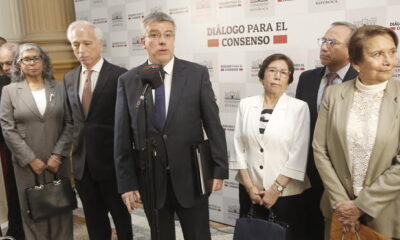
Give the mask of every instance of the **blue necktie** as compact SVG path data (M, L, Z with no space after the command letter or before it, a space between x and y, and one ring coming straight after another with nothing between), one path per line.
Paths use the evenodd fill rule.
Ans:
M165 89L164 82L162 85L155 90L155 103L154 110L155 122L160 131L161 130L165 127L164 126L166 118L166 113L165 94Z

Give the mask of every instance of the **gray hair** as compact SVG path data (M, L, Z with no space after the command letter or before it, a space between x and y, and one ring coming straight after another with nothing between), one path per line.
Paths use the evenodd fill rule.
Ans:
M146 32L146 26L151 23L156 22L160 22L164 21L166 22L170 22L173 26L174 32L176 28L176 27L175 23L172 17L165 13L164 12L154 11L149 14L143 19L142 26L142 34L144 35Z
M88 21L82 20L78 20L73 22L68 26L67 33L67 38L71 43L72 39L72 32L75 28L84 26L93 29L94 33L95 37L96 35L97 40L102 41L103 39L103 33L101 29L97 26Z
M53 71L51 66L50 59L46 52L40 47L37 45L33 43L24 43L19 46L16 52L16 54L12 64L11 77L12 82L18 82L22 81L26 78L18 65L20 62L22 58L22 54L26 51L31 50L37 51L41 57L43 62L43 68L42 77L45 79L54 79L53 75Z
M336 21L331 24L332 27L337 26L344 26L350 29L351 31L350 36L348 38L346 43L348 44L351 37L358 28L355 24L345 21Z
M1 46L0 49L0 53L2 53L4 51L8 51L12 53L13 57L15 56L17 48L18 48L18 44L14 43L11 43L7 42Z

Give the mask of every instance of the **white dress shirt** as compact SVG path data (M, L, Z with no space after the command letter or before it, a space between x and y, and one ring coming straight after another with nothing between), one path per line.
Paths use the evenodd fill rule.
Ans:
M104 62L104 60L102 57L93 67L91 70L93 71L91 77L91 90L93 94L93 92L97 83L100 71ZM88 69L83 65L82 64L82 69L80 77L79 92L79 97L82 102L82 98L84 86L86 79L86 72Z

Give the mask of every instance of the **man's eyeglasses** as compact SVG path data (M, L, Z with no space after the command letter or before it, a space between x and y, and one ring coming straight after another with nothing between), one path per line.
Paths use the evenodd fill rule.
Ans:
M174 38L175 34L171 32L163 33L163 34L155 32L152 32L147 35L150 39L155 40L160 40L162 36L165 40L172 40L170 39Z
M281 76L286 77L290 77L288 76L292 73L290 71L286 70L280 70L276 68L272 67L266 69L267 74L271 76L275 76L276 74L280 73Z
M335 39L321 38L319 38L318 41L319 46L321 46L326 43L329 47L334 47L336 45L343 44Z
M21 62L24 64L29 64L33 62L33 63L37 63L42 60L42 57L40 56L36 56L32 57L26 57L21 59Z

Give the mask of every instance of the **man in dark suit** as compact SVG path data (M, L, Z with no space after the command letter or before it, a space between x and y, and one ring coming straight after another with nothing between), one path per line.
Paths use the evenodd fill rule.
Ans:
M13 166L11 158L11 153L6 144L2 132L0 128L0 155L3 172L5 183L7 197L8 215L8 229L6 235L11 236L18 240L22 240L25 239L23 230L22 223L18 194L14 172ZM12 65L18 45L14 43L4 43L0 48L0 65L1 71L5 74L0 76L0 98L3 87L10 83L11 69Z
M348 42L352 34L357 29L353 24L345 22L334 22L322 38L319 39L320 47L320 59L323 66L312 70L305 71L300 75L296 93L296 98L300 99L308 103L310 111L311 137L313 135L319 108L325 91L328 86L352 79L356 77L357 73L353 67L349 64L348 46ZM319 240L324 239L324 220L319 206L323 191L323 185L320 177L315 165L312 148L310 143L307 171L312 187L305 192L307 207L307 239L314 240Z
M180 220L185 239L210 239L208 201L208 195L202 196L196 191L195 175L191 149L193 145L202 141L204 137L203 128L207 134L209 140L212 157L215 164L213 171L213 192L222 188L223 179L228 178L227 150L224 131L220 122L218 110L206 67L174 57L175 24L173 19L167 14L159 12L153 12L144 18L143 23L144 36L142 43L148 54L148 62L129 71L120 77L117 94L115 136L115 158L117 171L118 187L128 209L132 210L142 196L146 213L151 226L153 240L155 235L155 226L158 225L158 233L159 239L175 239L174 212ZM160 64L165 72L164 83L157 89L149 92L146 97L148 114L149 140L151 144L151 149L146 149L145 134L144 104L137 109L136 105L143 90L143 85L140 75L146 64ZM156 214L152 214L154 209L146 197L149 192L148 185L144 176L146 172L147 150L151 151L155 159L155 174ZM153 217L158 214L158 221Z
M118 77L127 70L107 62L101 56L103 44L101 29L86 21L77 21L69 25L67 35L77 59L81 62L81 66L72 70L65 75L64 80L69 104L73 118L73 148L72 157L76 187L82 202L90 239L111 239L111 228L108 216L109 211L115 223L118 239L132 239L131 217L122 201L117 189L113 154L114 138L114 128L116 92Z

